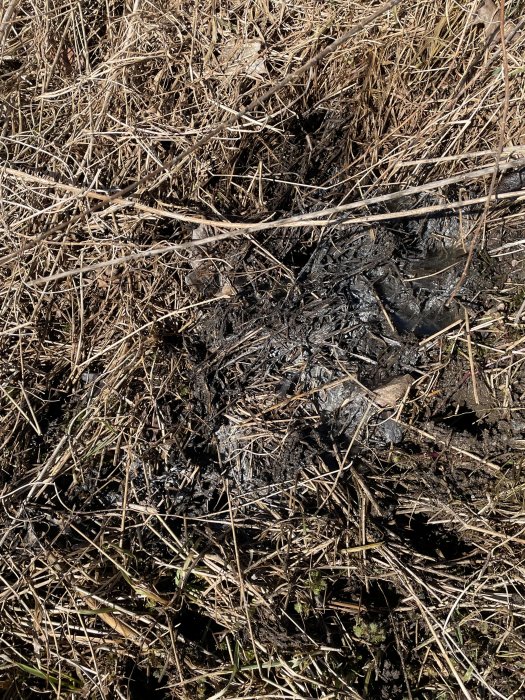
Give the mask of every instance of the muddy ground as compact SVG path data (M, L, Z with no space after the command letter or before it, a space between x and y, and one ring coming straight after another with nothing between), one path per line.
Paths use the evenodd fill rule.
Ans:
M129 484L135 503L173 517L180 534L212 552L219 542L233 554L228 523L232 507L241 521L236 527L239 565L268 591L268 606L254 609L250 625L239 623L234 634L243 647L253 635L276 655L289 653L290 645L308 651L331 648L353 650L347 658L334 651L339 676L362 697L389 699L445 697L406 640L426 640L417 609L407 603L407 588L364 550L344 577L340 575L335 547L332 572L311 554L309 585L295 578L293 538L289 533L314 515L320 530L351 547L379 543L416 577L413 584L426 609L439 611L442 586L449 592L448 606L460 595L453 581L473 581L491 561L482 559L484 535L462 530L461 518L490 502L509 476L513 484L520 482L515 459L525 427L523 363L512 378L513 410L501 410L502 387L488 381L482 370L495 369L489 349L503 311L511 317L521 300L505 294L506 284L524 284L524 270L518 256L495 257L521 234L510 225L491 230L484 254L475 253L463 282L468 250L463 236L472 219L452 213L360 227L337 223L322 231L271 232L257 239L222 243L195 252L183 274L183 283L195 302L223 295L213 306L201 310L192 326L179 333L177 325L162 327L156 340L166 364L173 355L183 362L176 382L166 386L156 408L164 426L145 426L149 449L134 461ZM228 624L187 598L178 613L178 629L190 654L220 656ZM508 677L504 663L495 663L498 647L488 618L481 617L463 628L462 647L488 674L488 685L509 691L521 682ZM119 489L97 490L97 480L67 487L67 501L73 509L81 501L85 511L101 511L119 502ZM280 574L272 566L272 540L290 538ZM135 683L155 697L164 697L151 676L135 669ZM444 200L425 194L411 200L411 207L431 205ZM476 375L474 383L468 345L465 341L465 317L469 323ZM150 543L154 556L167 556L157 539ZM490 697L481 680L475 683L477 697ZM95 392L100 381L96 373L90 378ZM263 525L263 509L275 525ZM192 231L194 239L207 233L200 228ZM502 516L493 514L495 528Z
M0 689L7 698L166 700L302 699L441 700L525 697L523 523L525 425L523 171L523 11L511 2L505 27L496 27L489 2L480 10L457 4L411 3L387 8L370 27L356 28L373 8L353 2L108 3L9 3L0 27L3 73L0 270ZM256 222L256 228L204 245L201 239ZM493 180L499 199L486 205L496 160L501 170ZM345 45L336 43L341 30L356 26Z
M167 353L184 353L186 384L175 388L180 403L169 400L160 409L172 416L173 446L168 463L156 476L150 495L166 488L165 503L200 515L214 509L223 477L229 478L232 491L240 498L284 480L294 480L310 460L337 450L358 459L400 446L405 452L432 455L437 470L441 454L450 443L481 458L475 471L483 474L487 463L501 464L524 430L521 411L501 415L480 373L473 396L471 369L464 346L444 357L444 343L452 344L453 329L462 327L467 314L472 329L503 310L505 283L523 280L523 271L512 255L502 259L475 254L463 283L468 249L461 237L459 217L454 214L358 228L338 224L318 234L295 232L272 233L258 243L222 244L195 257L185 282L196 301L227 293L228 298L199 313L199 320L181 337L165 328L161 338ZM497 250L520 234L503 228L492 233L486 248ZM482 475L479 487L457 484L456 497L480 498L486 487ZM179 490L198 460L200 479L191 483L201 494ZM440 438L425 446L413 425ZM473 331L478 342L495 330L486 322L487 328ZM437 199L425 195L412 203L417 206L436 203ZM404 413L399 416L393 409L404 400ZM424 389L433 376L431 391ZM514 377L519 388L522 376ZM170 496L169 483L176 484Z
M222 673L234 653L242 683L253 670L258 648L279 664L284 657L308 678L304 697L323 697L328 688L338 696L388 699L454 697L463 683L474 689L474 697L493 697L494 687L508 696L521 686L521 674L509 676L507 661L516 670L523 636L518 622L503 635L487 599L508 619L524 600L520 583L505 588L502 557L492 557L489 550L519 538L520 461L525 426L523 362L519 351L522 325L509 323L519 313L525 276L519 245L522 235L514 204L496 204L498 225L488 226L470 260L470 236L481 209L397 218L364 226L336 220L330 226L279 230L194 248L174 280L197 310L190 323L170 319L143 340L152 368L118 390L139 436L123 474L120 448L52 472L52 479L32 486L27 500L24 469L52 458L61 444L81 445L70 437L94 402L116 390L107 383L104 360L92 362L71 387L64 384L64 375L54 375L40 419L41 437L29 433L15 474L2 471L12 525L9 551L19 551L28 571L41 565L50 600L62 611L70 589L97 611L104 600L122 600L144 626L142 639L165 623L176 637L181 656L177 664L166 651L136 654L137 639L107 620L101 621L130 639L129 653L114 661L129 698L184 697L186 684L207 698L224 688ZM464 665L460 673L430 659L425 650L440 635ZM452 188L439 194L412 195L403 209L435 206L458 197ZM119 569L113 554L90 579L91 566L105 552L118 552L128 563ZM210 233L204 226L186 228L185 237L197 241ZM151 516L169 524L168 538L147 525ZM268 693L272 682L261 672L256 684L258 694ZM520 186L520 173L502 180L501 191ZM157 235L178 241L180 228L166 226ZM61 337L51 321L40 333L49 341ZM31 681L35 697L50 692L46 681ZM400 207L377 205L372 214L396 214ZM119 524L123 498L127 504L125 532ZM316 656L323 657L322 670L311 680ZM81 587L71 577L71 564L86 581ZM509 373L509 352L517 351ZM98 598L85 597L93 585ZM9 574L13 587L23 579Z

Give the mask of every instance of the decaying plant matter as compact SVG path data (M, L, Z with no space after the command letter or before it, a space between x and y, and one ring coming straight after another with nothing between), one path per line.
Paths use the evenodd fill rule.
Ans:
M523 205L525 162L523 114L525 27L521 3L391 2L385 5L325 0L230 2L13 0L0 7L0 246L0 686L6 698L459 698L521 698L524 683L523 500L525 298Z

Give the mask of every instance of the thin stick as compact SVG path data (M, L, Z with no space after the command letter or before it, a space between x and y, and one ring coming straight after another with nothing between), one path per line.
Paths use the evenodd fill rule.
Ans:
M278 221L252 224L235 224L216 222L214 226L228 228L235 225L237 230L225 232L205 238L178 243L167 246L153 248L86 266L65 271L33 280L32 285L40 285L48 282L68 278L83 273L101 269L131 261L152 257L176 251L197 247L227 239L234 238L247 233L252 233L262 230L268 231L279 228L301 228L307 225L321 227L335 224L334 220L320 218L314 220L310 217L321 217L361 206L365 203L359 202L352 205L346 205L319 211L315 213L286 218ZM432 213L448 210L453 210L476 204L485 202L486 198L482 197L469 200L464 200L455 202L375 215L368 215L344 220L347 226L415 217L419 217ZM400 196L406 196L414 190L419 190L419 188L409 188ZM515 197L523 192L505 193L507 197ZM374 198L366 203L384 199ZM205 222L211 225L215 222ZM391 198L390 194L384 198Z
M450 185L468 182L492 174L495 166L491 165L390 193L360 200L295 216L290 216L271 221L264 220L252 223L232 222L225 220L214 220L164 208L147 206L137 201L82 188L41 176L6 167L2 168L2 172L23 180L56 188L90 199L98 200L112 205L103 213L108 213L116 207L132 207L137 210L153 216L225 229L242 229L247 231L305 225L322 225L319 219L382 203L391 202L416 194L442 189ZM457 209L478 204L487 204L486 196L434 205L358 219L346 220L347 223L362 223L408 217L415 211L419 215ZM498 168L500 172L525 166L525 158L504 162L500 162ZM494 195L493 200L513 199L525 195L525 190L515 190ZM0 259L0 263L7 262L18 254L13 253ZM20 225L35 218L31 216L16 225L12 230L16 230ZM30 241L36 245L41 238L35 238ZM96 207L90 211L97 211Z
M465 329L469 362L471 375L474 400L475 404L479 404L479 397L477 388L477 384L474 361L469 320L468 314L466 309L464 309L465 323Z

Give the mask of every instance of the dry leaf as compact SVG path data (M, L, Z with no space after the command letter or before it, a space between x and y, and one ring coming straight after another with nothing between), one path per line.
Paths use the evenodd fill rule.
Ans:
M485 35L487 39L499 38L500 34L500 20L499 9L493 0L483 0L483 2L474 15L471 22L473 26L480 24L484 25ZM517 29L513 21L505 21L504 32L505 36ZM515 33L516 38L521 37L522 31Z
M261 56L262 44L259 40L251 40L245 41L231 38L222 47L218 61L222 70L225 75L238 75L243 74L248 77L255 78L261 77L267 73L264 58Z
M201 224L192 230L192 241L196 241L208 238L212 233L211 227L206 224Z
M396 378L385 385L377 389L373 392L375 401L376 404L382 408L393 408L404 396L406 392L411 385L413 380L411 376L406 374Z
M483 0L483 2L474 15L472 19L472 25L482 24L484 27L486 38L488 39L495 36L499 31L499 27L500 23L499 18L499 9L492 0Z
M197 247L192 250L190 263L193 268L191 272L187 274L185 280L188 285L202 291L213 279L215 272L213 265L209 261L207 257L203 256L204 249L200 249ZM208 238L211 234L211 230L209 226L201 224L192 231L192 240L197 241Z
M222 285L220 293L221 296L232 297L236 295L237 291L231 282L229 278L225 276L221 276L222 281Z

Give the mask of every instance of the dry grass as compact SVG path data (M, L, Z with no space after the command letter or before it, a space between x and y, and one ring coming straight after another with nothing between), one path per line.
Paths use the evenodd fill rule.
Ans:
M524 693L523 432L524 210L494 202L498 174L518 168L525 156L523 107L525 32L521 2L507 3L504 24L488 22L475 3L399 2L365 23L379 5L331 0L229 2L14 0L1 4L0 100L0 319L0 683L5 697L166 698L520 698ZM395 420L404 425L411 445L378 450L366 443L367 422L384 406L372 390L364 394L370 406L350 443L300 447L300 427L320 424L316 394L361 382L350 362L291 391L283 390L283 375L304 372L305 356L291 352L293 339L277 338L290 355L285 368L259 358L275 331L247 315L230 344L222 343L227 308L242 309L237 290L242 283L275 302L286 296L298 277L290 259L340 230L374 232L374 226L440 211L457 211L467 262L486 250L506 277L485 295L483 308L422 343L418 380L395 400ZM514 431L496 454L480 439L476 446L428 421L460 394L447 395L457 376L470 376L468 405L479 422ZM295 474L278 468L293 449L298 453ZM419 540L418 529L437 538L427 553ZM260 471L274 475L271 484L258 481ZM223 409L213 408L219 392L226 397ZM332 43L362 22L345 42ZM232 393L242 376L243 392Z

